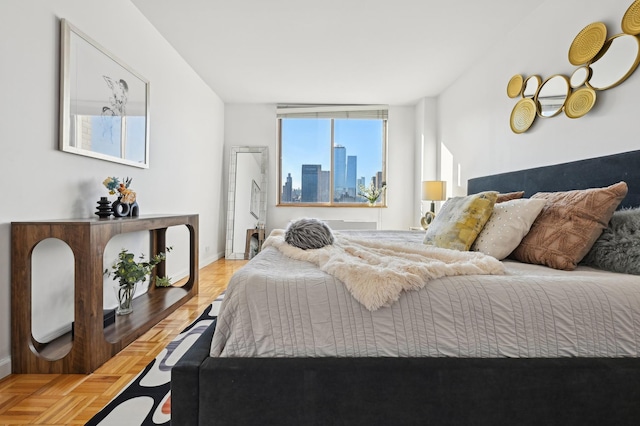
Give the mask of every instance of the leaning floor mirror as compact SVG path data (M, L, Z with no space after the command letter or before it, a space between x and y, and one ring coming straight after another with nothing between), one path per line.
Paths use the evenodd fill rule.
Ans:
M263 146L233 146L230 153L228 197L225 259L243 259L250 258L248 244L251 234L251 230L264 227L266 220L268 148Z

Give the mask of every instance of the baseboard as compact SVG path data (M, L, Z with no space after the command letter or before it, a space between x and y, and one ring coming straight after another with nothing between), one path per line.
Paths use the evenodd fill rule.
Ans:
M216 261L224 256L224 251L223 253L213 254L213 255L202 258L199 259L199 270L206 266ZM177 282L184 278L189 276L189 269L184 269L179 271L174 272L171 276L173 282Z
M11 364L11 359L12 358L8 357L7 358L0 360L0 379L2 379L10 375L12 371Z
M205 258L202 258L200 261L199 268L202 268L224 257L224 251L220 253L214 254Z
M332 230L361 230L365 229L374 230L378 229L378 222L369 221L349 220L327 220L323 221L326 222Z
M50 342L63 335L71 331L73 326L70 324L65 324L53 330L51 330L47 333L43 335L35 336L34 337L35 340L42 343L46 343Z

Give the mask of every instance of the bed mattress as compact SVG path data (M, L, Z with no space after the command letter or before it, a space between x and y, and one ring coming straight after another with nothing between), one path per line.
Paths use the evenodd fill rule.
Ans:
M341 282L309 263L288 258L275 248L267 247L234 275L229 284L219 315L210 353L212 357L471 357L475 358L508 357L518 358L597 357L638 357L640 345L640 276L612 273L581 266L573 271L561 271L541 266L505 260L506 273L502 275L474 275L447 277L432 280L420 290L404 292L398 301L387 307L369 311L353 298ZM423 233L408 231L350 232L355 237L421 244Z

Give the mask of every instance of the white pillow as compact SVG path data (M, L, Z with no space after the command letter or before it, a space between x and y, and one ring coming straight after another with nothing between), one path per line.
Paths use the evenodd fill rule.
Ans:
M506 258L519 244L529 231L533 223L542 210L546 203L544 199L515 199L504 202L495 204L493 212L489 219L475 241L470 250L474 251L478 251L494 257L499 260Z

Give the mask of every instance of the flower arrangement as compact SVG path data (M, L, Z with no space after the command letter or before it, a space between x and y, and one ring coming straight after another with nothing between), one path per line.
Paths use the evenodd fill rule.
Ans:
M368 203L371 205L375 204L375 203L386 190L386 182L382 182L382 184L379 188L375 186L373 180L368 188L363 185L359 185L359 190L358 194L368 200Z
M120 182L118 178L116 177L107 177L103 182L103 184L107 189L110 195L115 195L119 186Z
M136 201L136 193L129 188L133 178L126 177L122 182L116 177L108 177L103 181L103 185L108 189L110 195L118 194L118 197L121 198L121 202L131 204Z

